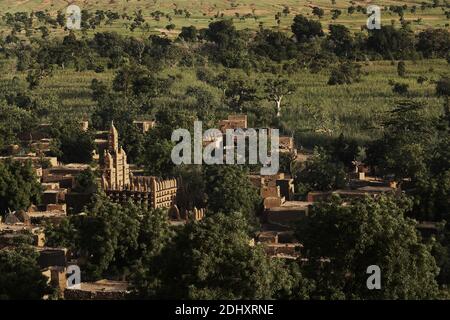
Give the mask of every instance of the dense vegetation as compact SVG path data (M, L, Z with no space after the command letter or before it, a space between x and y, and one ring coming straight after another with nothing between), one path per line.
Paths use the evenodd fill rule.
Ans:
M47 129L54 139L51 152L65 162L91 163L95 129L107 129L113 120L131 162L141 166L147 174L165 177L181 176L186 183L183 208L208 207L208 217L183 228L170 228L162 211L144 209L132 204L118 206L99 193L86 210L86 215L73 216L58 226L47 226L48 245L69 247L82 261L83 280L95 280L105 277L131 280L134 295L142 298L303 299L414 299L443 297L450 282L450 196L450 131L449 88L450 34L447 27L421 28L404 17L417 11L438 10L442 17L449 10L448 3L434 1L414 6L391 6L384 9L395 21L375 31L339 23L344 14L365 16L363 6L334 9L330 25L321 22L330 13L317 6L309 15L286 8L276 15L276 29L260 23L257 28L244 28L240 19L228 19L219 12L204 24L183 25L178 32L163 36L150 33L144 12L138 10L129 15L111 10L83 11L82 31L64 30L64 12L54 14L46 11L5 13L3 21L4 32L0 39L1 68L0 111L0 150L5 151L12 143L24 145L39 123L50 123ZM202 120L206 130L231 113L248 113L250 127L279 127L283 134L295 136L298 147L315 147L312 157L301 166L294 165L291 155L282 158L282 169L294 176L297 198L302 199L311 190L331 190L348 186L347 173L355 162L366 162L378 175L397 181L406 195L373 200L368 198L341 206L341 199L313 206L310 218L298 226L297 237L305 246L309 264L268 259L260 246L248 246L257 225L256 217L261 200L245 176L255 168L247 166L175 166L170 159L172 130L176 128L192 129L194 119ZM0 213L25 208L38 199L39 191L30 167L0 162ZM370 292L365 289L365 267L375 263L384 269L383 290ZM422 239L416 232L413 220L442 222L437 237ZM132 124L135 119L156 119L156 127L144 135ZM79 189L94 189L92 171L78 178ZM175 28L166 13L152 11L151 18L166 24L169 32ZM176 7L170 17L189 19L192 11ZM124 33L108 29L122 19L128 21ZM78 120L89 119L92 127L87 133L79 128ZM26 259L18 253L1 258L12 262ZM37 296L42 296L45 291L37 277L29 281L38 284ZM321 263L324 256L330 258L330 263Z

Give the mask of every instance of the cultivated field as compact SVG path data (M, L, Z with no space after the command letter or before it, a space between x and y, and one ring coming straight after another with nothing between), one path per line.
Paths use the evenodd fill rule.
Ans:
M434 91L435 85L434 81L450 71L448 63L444 59L406 61L407 75L401 78L397 75L397 66L390 61L368 62L362 66L365 74L360 82L349 85L335 86L327 86L330 70L326 68L318 74L312 74L307 70L291 75L291 79L297 86L298 90L284 101L283 123L297 137L300 145L306 136L310 142L343 133L350 137L363 141L375 137L380 131L376 126L381 116L393 106L396 100L407 98L427 102L430 108L430 114L436 114L442 107L442 102L436 96ZM89 34L99 31L112 31L142 37L152 34L170 33L164 28L169 22L165 16L156 22L149 14L157 10L171 14L175 29L169 34L174 37L182 26L194 25L199 28L205 27L223 13L227 17L234 17L234 23L239 28L257 29L261 21L265 27L278 27L274 15L288 5L290 12L285 17L282 13L280 28L289 32L294 15L301 13L312 17L312 7L317 6L325 9L325 16L320 19L324 27L330 23L344 24L356 32L365 24L366 15L356 12L350 15L346 12L351 2L337 0L334 6L330 0L318 1L297 1L289 0L281 1L259 0L222 1L180 0L167 1L113 0L79 1L45 0L30 0L26 1L0 0L0 10L4 12L49 10L52 14L72 3L93 11L98 9L132 13L140 8L152 28L146 32L138 29L133 32L127 29L122 20L117 21L111 26L102 25L96 30L90 30ZM110 83L114 76L114 71L108 70L100 74L90 71L77 72L70 67L69 69L56 69L52 77L43 79L40 85L33 93L38 96L53 95L61 97L64 110L78 115L88 116L92 111L94 104L89 87L94 78ZM360 5L365 7L370 3L382 6L389 5L417 5L417 11L413 14L407 9L406 20L415 21L411 24L416 31L430 27L446 28L448 22L442 8L428 8L421 10L421 1L353 1L354 6ZM194 85L207 85L197 80L194 68L173 68L164 70L164 74L179 75L172 93L174 97L185 92L186 87ZM2 58L0 80L3 84L17 76L26 87L26 73L16 72L15 60ZM393 93L388 80L409 84L409 93L405 96ZM392 19L399 25L399 17L395 14L383 13L382 22L390 24ZM189 18L172 14L174 8L185 9L192 14ZM331 10L336 8L342 9L342 15L335 21L331 20ZM240 16L252 13L259 18L247 18L243 20L235 17L238 12ZM426 82L420 84L416 81L420 76L428 78ZM64 34L63 29L57 28L51 34ZM262 75L250 74L250 78L257 79Z
M218 16L233 17L237 28L243 28L258 29L261 22L265 27L278 27L283 30L289 31L293 16L300 13L312 17L312 8L317 6L325 10L325 15L321 19L323 26L333 22L331 10L338 9L342 11L341 15L334 23L343 24L355 31L360 30L361 26L365 24L366 18L364 14L356 12L350 15L346 10L350 5L366 7L370 4L375 4L382 7L392 5L406 5L410 8L414 5L418 6L416 12L412 14L408 9L404 19L413 22L414 28L418 30L430 27L445 27L448 22L443 10L439 8L427 8L421 11L421 0L415 1L348 1L336 0L334 5L331 0L310 1L288 0L279 1L275 0L175 0L168 1L154 0L79 0L72 1L65 0L1 0L0 5L0 12L32 11L47 10L52 13L66 8L68 4L76 4L83 9L94 10L111 10L121 13L131 13L141 9L144 15L151 26L151 32L156 33L176 34L183 26L195 25L199 28L205 27ZM125 21L119 20L111 26L100 28L105 28L123 33L128 31L123 28ZM172 22L163 16L158 22L152 18L150 13L156 11L171 14ZM391 19L398 20L398 16L394 13L387 13L382 16L384 23L391 23ZM289 7L289 15L281 14L280 25L275 21L275 14L282 13L285 6ZM175 8L185 10L191 14L187 19L185 15L173 15ZM169 32L164 28L170 23L176 24L175 30ZM240 19L247 14L255 17Z

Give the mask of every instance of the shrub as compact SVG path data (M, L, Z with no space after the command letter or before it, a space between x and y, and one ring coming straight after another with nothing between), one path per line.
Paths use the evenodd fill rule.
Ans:
M328 85L332 85L349 84L359 81L361 76L361 66L358 64L350 62L347 62L340 65L336 69L332 70L328 83Z

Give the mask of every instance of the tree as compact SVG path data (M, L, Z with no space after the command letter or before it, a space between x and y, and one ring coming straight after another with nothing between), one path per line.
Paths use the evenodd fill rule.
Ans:
M228 105L233 111L238 112L243 112L245 109L247 104L253 102L257 99L256 89L247 79L240 78L229 80L226 84L225 95L226 101Z
M242 166L236 165L209 165L204 168L204 180L207 187L205 191L207 198L207 207L209 212L214 213L221 212L225 214L236 212L241 212L251 223L255 222L256 218L255 214L260 201L258 193L247 177L247 172Z
M405 197L396 198L384 195L376 199L368 197L343 206L339 197L328 203L315 204L306 218L300 223L295 235L304 246L306 255L310 261L304 274L316 281L316 288L311 296L316 299L344 298L351 299L436 299L438 287L435 278L439 272L434 259L430 252L431 247L422 243L415 226L415 221L404 216L411 208L411 201ZM366 283L368 277L367 268L372 265L380 266L381 274L381 290L367 290ZM330 262L322 262L325 257Z
M300 169L295 177L296 188L298 193L305 195L311 191L329 191L341 188L347 185L347 178L345 168L342 163L332 161L327 153L322 148L316 148L312 157L308 159L304 167Z
M51 224L46 226L46 241L53 246L64 246L69 248L80 261L80 266L83 272L83 277L89 280L95 280L105 276L114 277L133 277L141 272L151 264L154 257L158 255L173 236L173 232L170 228L166 211L161 209L151 209L142 207L130 202L122 205L111 202L108 198L101 194L97 194L93 203L86 209L86 214L73 216L59 224Z
M90 163L92 160L93 152L95 149L94 138L91 131L83 131L79 125L68 125L62 129L57 137L53 148L53 152L60 157L62 162L67 163Z
M438 96L447 97L447 99L450 95L450 77L447 76L447 77L444 76L436 82L436 93Z
M6 105L6 102L0 100L0 151L6 147L11 144L19 142L18 135L26 133L33 127L33 125L37 121L35 113L24 109L15 105L11 106Z
M188 27L182 27L181 31L179 35L179 38L184 40L188 42L193 42L197 41L198 37L198 32L196 27L194 26L190 26Z
M163 250L172 240L174 236L174 230L170 226L168 218L167 211L162 209L142 209L141 212L142 216L140 222L139 232L137 241L138 245L137 250L131 251L127 258L133 262L133 271L130 277L133 283L142 283L141 281L149 276L153 272L153 268L159 268L159 266L155 264L155 259L160 255Z
M321 23L317 21L307 19L304 15L296 15L293 23L291 27L292 32L294 33L296 37L298 42L305 42L315 37L320 37L324 35Z
M450 50L450 32L445 29L429 29L419 33L418 37L417 48L426 58L445 58Z
M64 13L60 10L57 11L57 16L56 20L60 27L64 27L66 24L66 17Z
M324 10L318 7L314 7L312 11L313 15L316 15L319 19L323 17L324 13L325 13Z
M166 27L167 30L170 31L175 29L176 27L176 25L172 23L170 25L169 23Z
M175 299L267 299L276 298L279 292L288 290L291 285L288 272L282 268L282 263L276 259L272 259L266 255L260 246L253 247L249 245L248 226L245 218L240 214L235 213L227 215L220 213L201 221L188 223L185 228L179 231L173 242L167 246L156 260L156 267L144 277L135 282L135 293L142 298Z
M174 174L174 170L176 166L173 162L171 158L171 153L175 143L168 139L159 139L155 132L150 131L148 135L145 138L144 146L145 153L143 157L142 161L145 167L146 174L151 175L162 177L172 177Z
M395 82L392 87L392 91L395 93L402 95L406 95L408 93L409 85L410 84L405 83L401 83Z
M206 32L206 36L208 40L213 42L217 44L222 49L228 48L231 44L236 43L236 41L239 37L237 30L233 24L232 20L222 20L210 23Z
M264 91L268 100L276 103L277 117L281 117L281 103L283 98L288 95L292 94L296 90L296 86L287 79L279 77L277 78L270 78L265 81L264 86Z
M29 85L29 89L32 90L38 87L40 83L40 80L43 78L40 70L29 70L27 75L26 79Z
M354 82L358 82L361 77L361 66L358 64L350 62L344 62L337 67L332 70L328 83L328 85L335 85L350 84Z
M343 163L348 169L352 168L354 165L354 161L357 160L358 155L359 151L358 144L353 140L347 139L342 133L338 138L333 140L327 148L326 148L332 160Z
M47 283L48 280L42 273L37 262L38 254L35 249L29 246L20 246L18 247L0 250L0 300L35 300L42 299L47 294L51 294L52 290Z
M338 18L342 13L342 11L338 9L334 9L330 12L332 12L332 19L334 20L338 19Z
M286 173L290 175L294 175L295 172L296 154L292 152L281 152L279 155L279 163L280 167L279 172L281 172Z
M74 191L78 192L87 193L95 193L97 190L98 186L96 180L96 176L95 174L90 167L89 168L85 170L78 174L75 178L75 186Z
M137 96L145 96L151 98L155 98L161 96L169 91L174 81L174 79L170 77L168 78L164 78L158 77L152 74L147 74L138 76L132 81L132 85L133 93Z
M212 59L222 63L224 66L232 68L242 68L248 66L250 62L248 58L247 42L245 38L241 36L242 32L237 31L231 20L222 20L210 23L207 29L202 33L205 35L205 39L214 43L215 45L210 48L209 55Z
M352 56L354 47L354 41L349 29L343 25L330 25L329 28L330 32L329 36L330 44L333 50L337 56L344 57L348 58Z
M122 206L111 202L105 195L97 194L93 204L87 211L85 215L72 217L71 222L77 231L71 243L70 247L76 255L80 257L80 261L84 261L83 265L79 265L84 273L83 278L90 280L100 279L106 274L114 276L127 274L133 263L130 258L130 253L138 249L138 240L141 212L140 208L130 203Z
M417 181L428 176L427 161L429 155L433 153L429 148L435 144L431 142L436 140L436 129L432 120L424 116L426 105L411 101L406 100L397 104L390 114L388 118L383 121L384 133L383 137L373 142L369 145L367 158L370 165L377 168L381 174L388 175L393 175L395 180L400 183L406 178Z
M117 71L115 77L113 81L113 89L117 91L123 92L125 96L129 96L133 88L134 83L137 79L142 77L146 74L146 70L142 67L137 65L125 65Z
M404 61L399 61L397 67L397 72L400 77L404 77L406 74L406 65Z
M7 160L0 162L0 215L7 213L10 209L11 211L20 210L27 210L32 203L37 204L40 198L41 191L41 187L34 170L30 162L23 164L16 161Z
M196 114L189 110L178 110L174 108L161 108L156 114L156 126L145 135L144 139L143 148L144 152L142 158L142 163L144 166L147 174L163 177L174 177L176 165L173 162L171 156L172 149L177 144L171 141L172 132L176 129L180 128L187 129L193 132L194 122L197 118Z
M257 54L261 56L266 56L275 61L279 62L293 58L298 55L298 50L297 46L293 40L284 32L276 31L269 29L261 29L258 33L255 39L253 47L253 51Z
M186 91L186 96L195 98L195 102L191 107L196 111L198 115L200 120L204 121L213 119L218 103L215 95L214 95L208 90L202 87L196 86L189 86Z
M399 59L407 58L413 54L414 50L415 37L413 32L407 28L396 29L394 26L384 25L379 29L369 30L369 36L367 40L367 46L369 50L372 50L381 55L387 59L391 59L392 57Z

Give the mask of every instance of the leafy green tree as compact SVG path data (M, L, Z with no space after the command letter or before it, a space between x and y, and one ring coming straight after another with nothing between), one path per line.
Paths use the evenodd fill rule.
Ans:
M345 187L347 183L347 177L345 168L343 164L339 162L334 162L324 150L320 148L316 148L313 155L297 173L295 177L296 188L298 193L305 195L311 191L329 191Z
M105 195L97 194L93 202L87 209L85 215L72 216L58 224L48 224L45 228L47 244L55 246L64 246L70 248L79 261L85 279L96 280L105 277L136 277L148 267L173 235L173 231L170 228L166 211L159 209L155 210L142 207L130 202L122 205L111 202Z
M144 158L145 148L144 150L145 139L145 135L139 129L137 125L132 122L122 123L120 129L120 142L127 154L127 158L129 162L135 164L142 164Z
M361 75L362 74L360 65L355 63L349 62L344 62L337 67L332 70L328 83L328 85L336 85L349 84L360 81Z
M139 78L142 77L147 73L144 67L137 65L133 64L131 65L125 65L118 70L113 81L113 85L112 86L115 91L123 92L126 97L130 95L133 89L134 82Z
M314 14L312 15L316 15L319 19L322 18L325 13L324 10L319 7L313 7L312 13Z
M59 224L47 223L44 225L46 245L50 247L61 247L70 248L76 250L78 244L76 243L78 231L73 221L78 218L70 217L67 219L63 219Z
M294 34L299 42L305 42L315 37L321 37L324 35L320 21L311 20L302 15L297 15L294 19L291 29Z
M132 261L129 260L130 252L134 252L138 247L138 240L140 222L139 217L141 210L137 207L130 203L123 206L113 203L103 195L97 195L92 207L87 210L86 215L75 216L71 218L71 222L77 231L70 247L80 258L83 263L80 267L84 273L83 278L92 280L99 279L108 274L111 276L123 275L131 267Z
M228 48L231 44L235 43L239 36L237 30L233 24L232 20L221 20L214 22L210 23L206 32L206 36L209 41L216 43L219 47L224 48Z
M78 192L89 193L95 193L97 190L98 186L96 180L96 176L94 172L91 168L89 168L78 174L75 178L75 186L74 191Z
M182 27L181 31L179 35L179 38L184 40L188 42L193 42L197 41L198 35L198 31L196 27L194 26L190 26L188 27Z
M29 129L31 129L36 120L36 115L32 111L28 111L17 106L8 106L4 101L0 101L0 151L6 147L11 144L19 142L18 135L27 133Z
M92 155L95 148L94 140L92 132L88 131L83 131L80 126L72 126L68 125L60 131L53 146L53 151L55 155L59 156L61 161L65 163L90 163L92 160Z
M395 82L392 87L392 91L395 93L402 95L406 95L408 93L409 85L410 84L404 83Z
M428 29L419 33L418 37L417 46L418 51L423 53L424 57L429 58L445 58L450 50L450 32L445 29Z
M264 83L264 91L267 99L275 103L277 112L277 117L281 117L281 102L285 96L293 94L296 90L296 86L287 79L279 77L277 78L271 78L267 79Z
M110 93L101 96L99 100L97 100L97 104L92 116L93 125L97 128L109 130L110 126L112 121L113 121L120 134L125 131L127 126L133 123L136 119L141 110L141 106L137 100L130 97L125 97L120 94Z
M159 139L156 133L150 132L145 138L144 147L145 153L143 157L142 161L145 167L147 174L162 177L169 177L173 176L174 172L175 166L171 158L171 153L175 143L168 139Z
M334 139L326 149L330 156L333 161L343 163L348 169L353 168L355 159L357 161L359 150L358 145L354 140L348 139L342 134L336 139Z
M436 82L436 93L438 96L447 97L447 100L450 95L450 77L447 76L447 77L444 76Z
M409 178L415 181L424 178L428 175L427 160L430 153L429 147L434 145L430 142L436 140L436 130L432 120L425 116L426 109L426 105L407 100L399 103L391 112L389 118L384 121L383 125L385 129L384 136L370 144L368 151L368 163L378 168L379 172L385 175L393 175L396 182L402 182L404 178Z
M257 208L260 202L260 198L256 189L251 183L248 178L246 169L238 165L210 165L204 167L204 180L207 187L205 191L207 198L207 207L209 212L214 213L222 212L226 214L234 212L242 212L247 219L251 222L255 222Z
M280 169L279 170L280 172L287 173L292 175L295 173L295 169L294 164L295 166L296 155L292 152L281 152L279 155L280 159L279 160Z
M156 261L157 267L135 283L135 290L137 295L144 298L173 299L265 299L276 298L281 291L290 285L288 272L283 268L279 260L269 258L264 252L260 246L253 247L249 245L248 226L245 218L240 214L235 213L228 215L218 213L212 217L208 217L198 222L191 222L177 234L173 242L166 247Z
M207 90L202 87L195 86L189 86L186 91L186 96L195 98L195 102L192 107L197 113L201 121L206 121L214 119L214 114L218 106L218 102L215 95L211 91Z
M397 59L401 59L410 57L413 54L414 50L415 37L413 32L407 28L396 29L394 26L384 25L379 29L369 30L369 36L367 40L367 48L381 55L387 59L391 59L393 57Z
M279 62L293 58L298 55L298 49L295 43L289 37L286 33L269 29L263 29L258 32L253 44L252 49L256 54L261 56L268 57L273 60Z
M353 56L353 52L355 44L354 45L354 40L349 29L343 25L330 25L329 28L330 33L329 34L330 45L335 54L340 57L344 57L348 58Z
M214 43L217 47L215 49L210 51L211 58L222 63L224 66L233 68L245 66L248 61L245 38L241 37L241 33L237 31L232 21L233 20L221 20L210 23L204 33L207 40Z
M37 262L38 254L35 249L29 246L20 246L15 248L0 250L0 300L38 300L43 298L47 294L51 294L52 290L47 283L47 279L42 273Z
M437 297L438 287L436 281L438 270L435 261L430 252L431 247L422 243L415 226L415 221L404 216L411 208L411 202L406 198L397 199L390 196L382 196L375 199L369 197L344 206L339 198L331 202L316 204L299 226L296 233L298 239L304 246L306 255L310 261L305 269L305 274L315 281L316 286L311 298L321 299L432 299ZM367 266L378 265L381 271L381 290L367 290L366 281L369 276L366 272ZM324 257L329 262L323 262Z
M60 27L64 27L66 24L66 18L64 13L60 10L57 11L57 16L56 20L58 23Z
M30 162L24 164L14 161L8 160L0 162L0 215L9 211L20 210L27 210L31 204L39 202L41 192L41 188L34 170Z
M193 132L194 121L196 120L196 115L192 111L186 110L178 110L170 108L161 108L156 114L156 126L145 135L143 147L144 153L142 157L142 163L146 170L147 174L163 177L173 177L174 175L176 166L171 159L171 153L175 143L171 141L172 131L178 128L188 129Z
M257 100L256 87L250 83L247 79L243 78L230 79L226 84L225 95L226 103L233 111L238 112L243 112L248 106L248 105Z
M342 13L342 11L338 9L333 9L332 11L331 9L332 15L332 19L334 20L338 19L338 18Z

